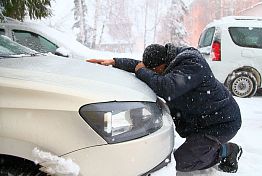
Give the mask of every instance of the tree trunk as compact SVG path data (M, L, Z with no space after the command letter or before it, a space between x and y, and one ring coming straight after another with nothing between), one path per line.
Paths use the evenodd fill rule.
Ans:
M146 2L145 6L145 10L144 25L144 50L146 46L147 29L147 23L148 9L148 0L146 0L145 4Z
M93 29L94 29L93 31L92 44L91 48L95 48L96 46L97 31L97 24L99 13L100 4L100 0L96 0L96 6L95 11L94 22Z
M84 44L85 44L86 40L85 27L85 20L84 15L85 17L83 6L83 0L79 0L79 4L80 18L80 29L81 43Z

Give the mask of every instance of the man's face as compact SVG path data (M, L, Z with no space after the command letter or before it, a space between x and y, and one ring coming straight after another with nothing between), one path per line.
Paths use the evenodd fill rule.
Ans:
M166 64L162 64L158 66L151 69L153 71L156 73L161 74L163 73L166 67Z

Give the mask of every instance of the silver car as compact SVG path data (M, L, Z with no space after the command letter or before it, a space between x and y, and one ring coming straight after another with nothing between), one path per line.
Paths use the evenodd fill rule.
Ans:
M57 55L75 59L84 60L95 57L96 56L102 58L113 57L117 56L122 57L130 57L131 54L125 53L116 53L105 51L99 51L91 49L85 46L66 34L53 28L49 27L45 25L38 24L31 22L21 22L11 18L6 17L4 22L0 22L0 35L4 35L9 37L12 40L20 44L38 52L45 53L52 53Z
M45 173L59 175L100 176L104 175L113 176L128 176L147 175L168 164L174 145L174 132L172 119L166 106L154 93L148 86L139 80L132 74L113 68L71 59L61 59L55 56L41 55L16 43L5 37L0 36L0 168L0 174L27 175L40 175ZM69 163L67 168L61 169L61 162ZM78 169L70 170L71 165Z

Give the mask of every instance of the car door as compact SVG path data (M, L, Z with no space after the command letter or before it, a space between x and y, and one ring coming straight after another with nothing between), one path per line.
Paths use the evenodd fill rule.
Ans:
M209 59L210 54L211 50L211 47L213 39L215 32L215 27L211 27L206 29L205 29L202 33L199 39L198 46L198 48L202 55L207 59Z
M229 34L228 34L231 39L233 44L231 46L227 46L227 52L223 53L226 58L229 59L236 64L244 66L251 66L257 69L261 74L262 70L262 27L255 27L247 26L245 27L230 27L228 28ZM233 52L229 52L230 51L235 51Z

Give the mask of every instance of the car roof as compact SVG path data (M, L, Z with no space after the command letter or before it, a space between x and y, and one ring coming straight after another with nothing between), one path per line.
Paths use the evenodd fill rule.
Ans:
M69 36L61 31L58 30L47 26L42 24L31 22L21 22L12 18L8 17L5 17L5 19L3 23L0 22L0 26L4 26L9 27L14 29L18 29L23 30L23 29L39 34L59 47L62 47L71 52L73 53L71 54L77 55L81 58L91 58L98 57L102 58L115 57L130 57L130 55L125 53L121 54L117 54L112 52L106 51L99 51L93 50L87 47L80 43L70 36Z
M228 17L224 17L219 20L215 20L207 25L205 28L205 29L207 28L219 26L222 27L262 27L262 17L250 16L226 16Z
M24 29L31 31L32 32L33 32L41 34L41 35L55 43L57 45L65 45L65 43L69 43L75 40L66 35L62 32L52 28L45 25L40 24L36 23L28 22L21 22L17 20L7 17L6 17L4 22L0 24L4 25L9 26L15 29L19 29L20 26L22 31ZM61 43L61 38L64 41L68 41L66 42ZM53 35L50 35L51 34Z

